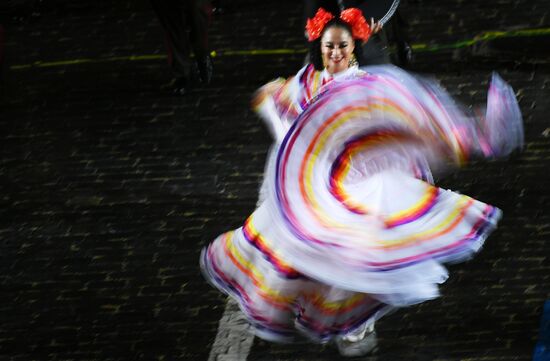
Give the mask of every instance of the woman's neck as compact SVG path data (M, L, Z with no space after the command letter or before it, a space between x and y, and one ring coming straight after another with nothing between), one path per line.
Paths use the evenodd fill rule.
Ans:
M333 77L339 77L337 76L347 73L351 69L354 67L347 67L347 68L338 72L331 73L329 70L325 68L324 71L326 75Z
M351 68L347 67L349 68L346 68L337 72L335 72L329 71L326 67L325 69L326 73L332 76L343 73L349 70Z

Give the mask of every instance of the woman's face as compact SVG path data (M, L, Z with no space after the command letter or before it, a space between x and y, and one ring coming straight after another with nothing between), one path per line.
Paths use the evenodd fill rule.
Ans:
M331 75L348 69L350 60L354 50L354 41L351 34L344 28L336 26L332 26L325 31L321 39L321 52L324 66Z

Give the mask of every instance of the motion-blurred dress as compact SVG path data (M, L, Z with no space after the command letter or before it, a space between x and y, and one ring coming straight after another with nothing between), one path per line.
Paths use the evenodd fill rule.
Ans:
M501 213L499 209L464 195L434 186L431 170L462 165L472 158L505 156L523 144L523 132L521 115L512 89L495 73L492 78L485 115L476 117L453 100L436 82L412 75L394 66L351 68L334 76L307 65L289 80L279 79L259 90L256 99L256 109L272 131L275 141L267 163L258 207L241 228L221 234L201 254L202 270L209 282L236 300L259 336L270 341L291 341L300 333L318 342L326 342L371 323L393 309L426 301L438 297L438 286L447 279L447 271L442 264L467 260L482 247L485 239L496 226Z

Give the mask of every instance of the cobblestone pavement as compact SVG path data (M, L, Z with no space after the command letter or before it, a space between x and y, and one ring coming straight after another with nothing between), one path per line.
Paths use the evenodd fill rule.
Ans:
M6 23L5 81L0 87L0 360L207 360L225 305L225 298L203 281L198 268L199 250L219 233L238 226L253 209L270 139L263 125L249 108L252 91L273 77L295 73L304 54L218 56L215 60L214 83L183 98L172 96L166 86L170 81L170 70L162 58L126 58L132 55L164 55L163 34L148 3L143 0L53 0L42 2L41 15ZM478 361L531 360L544 300L550 299L550 217L549 213L550 121L550 64L547 37L480 43L474 48L452 51L418 52L412 70L433 75L465 104L483 104L490 72L496 69L516 90L525 119L526 145L524 152L503 161L476 163L449 175L442 184L502 208L505 216L481 253L471 262L450 267L452 277L442 288L443 298L391 314L379 322L380 347L376 355L364 360L459 360ZM413 43L444 44L470 39L484 31L550 27L550 8L546 0L497 0L465 2L461 0L415 0L401 5L410 23ZM303 48L301 10L296 1L232 1L227 12L213 19L211 42L213 50ZM254 340L247 360L339 360L333 348L305 344L283 346ZM43 64L62 60L68 63Z

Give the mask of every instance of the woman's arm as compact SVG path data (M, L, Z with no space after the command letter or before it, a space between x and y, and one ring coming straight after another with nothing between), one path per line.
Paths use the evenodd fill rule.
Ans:
M279 78L266 84L257 91L254 96L252 102L253 108L266 123L269 129L276 140L282 140L292 123L299 115L302 111L303 100L307 85L303 80L310 72L314 71L313 66L305 66L294 76L287 79Z

